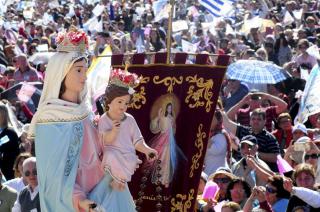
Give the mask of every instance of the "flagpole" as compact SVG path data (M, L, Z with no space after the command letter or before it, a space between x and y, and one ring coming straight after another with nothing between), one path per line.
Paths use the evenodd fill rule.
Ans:
M170 6L171 6L169 15L168 24L167 39L166 44L167 52L167 56L166 63L169 64L170 64L171 47L172 28L172 21L174 9L174 6L175 0L170 0Z

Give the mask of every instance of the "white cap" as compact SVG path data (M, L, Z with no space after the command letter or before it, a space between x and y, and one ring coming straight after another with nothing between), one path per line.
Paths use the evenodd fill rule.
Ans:
M305 125L301 123L299 123L295 125L294 126L292 130L292 134L293 133L297 130L299 130L303 132L303 133L307 135L307 129Z

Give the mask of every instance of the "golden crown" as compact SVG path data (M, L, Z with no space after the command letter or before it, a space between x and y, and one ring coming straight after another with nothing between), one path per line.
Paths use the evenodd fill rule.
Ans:
M109 84L115 85L121 87L128 88L130 91L134 89L132 88L137 85L139 82L138 76L136 74L132 73L119 69L114 69L112 71Z
M88 48L88 38L85 32L77 29L77 28L72 26L68 32L60 33L58 35L56 39L57 49L58 52L78 52L85 53Z

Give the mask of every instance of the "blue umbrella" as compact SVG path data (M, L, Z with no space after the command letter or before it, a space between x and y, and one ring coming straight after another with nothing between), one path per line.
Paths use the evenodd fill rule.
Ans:
M270 62L267 62L255 60L238 60L228 66L226 75L228 79L238 80L249 83L258 84L276 84L276 83L284 80L291 76L280 67Z

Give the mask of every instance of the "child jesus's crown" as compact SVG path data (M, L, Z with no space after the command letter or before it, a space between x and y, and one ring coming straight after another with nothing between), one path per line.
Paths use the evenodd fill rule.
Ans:
M121 87L128 88L131 95L130 90L133 90L133 86L134 88L139 82L138 76L136 74L132 73L119 69L113 69L112 74L111 72L110 82L108 83Z

